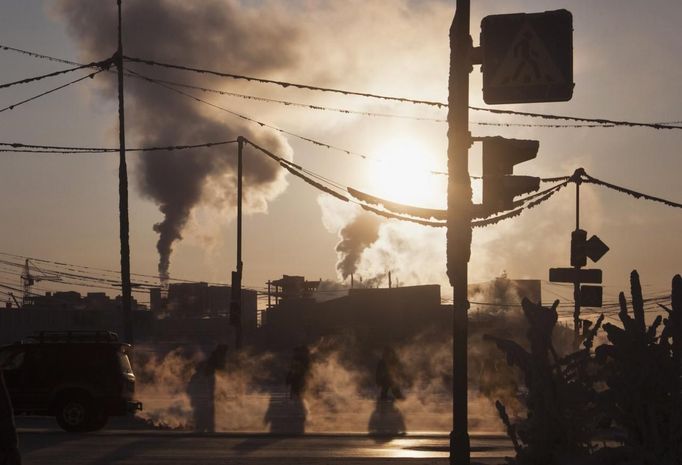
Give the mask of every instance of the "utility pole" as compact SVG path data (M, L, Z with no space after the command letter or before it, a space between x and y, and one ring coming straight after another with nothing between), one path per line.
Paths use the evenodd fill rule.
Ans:
M242 274L243 270L242 253L242 214L243 192L243 150L245 139L240 135L237 140L238 144L237 183L237 271L232 273L231 305L230 306L230 322L235 328L235 346L237 350L241 350L243 342L242 317Z
M468 283L468 264L471 252L471 238L472 190L468 167L468 151L471 144L468 115L469 95L469 74L472 69L471 53L472 49L472 40L470 34L470 0L457 0L455 14L450 31L450 65L448 110L448 183L447 256L447 273L453 289L454 304L453 313L453 429L450 436L450 465L469 465L470 445L468 430L467 355L468 311L469 305L467 293Z
M581 290L581 282L579 278L579 271L581 267L579 263L575 263L574 267L576 271L575 275L575 279L573 283L574 287L574 312L573 316L574 322L574 343L576 347L579 345L580 331ZM580 228L580 190L581 180L580 176L575 176L576 196L576 223L575 234L579 234Z
M128 183L126 157L124 105L123 78L123 56L122 33L122 11L121 0L117 0L118 12L118 47L116 55L116 62L118 74L119 147L120 151L119 168L119 207L120 241L122 300L122 309L124 324L124 340L130 344L134 343L131 298L130 261L128 203Z

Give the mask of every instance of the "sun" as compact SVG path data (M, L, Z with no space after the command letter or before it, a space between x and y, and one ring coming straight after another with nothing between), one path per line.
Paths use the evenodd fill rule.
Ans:
M431 172L434 168L433 155L418 138L402 137L392 139L379 146L372 153L375 161L369 170L369 183L372 187L369 193L388 200L408 205L428 207L435 207L443 204L444 186L445 176L438 175Z

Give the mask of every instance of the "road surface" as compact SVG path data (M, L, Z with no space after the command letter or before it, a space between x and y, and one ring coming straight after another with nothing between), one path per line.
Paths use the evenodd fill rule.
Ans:
M442 434L410 434L399 437L371 437L365 433L353 434L312 434L300 436L280 436L271 434L221 433L205 434L176 431L161 431L149 429L132 429L115 424L100 432L87 434L73 434L62 432L51 419L18 418L20 448L25 465L125 465L208 465L219 464L242 465L269 465L292 464L303 465L398 464L402 465L421 464L447 465L448 461L448 437ZM501 434L473 434L472 439L472 463L499 464L504 462L503 457L513 455L510 442Z

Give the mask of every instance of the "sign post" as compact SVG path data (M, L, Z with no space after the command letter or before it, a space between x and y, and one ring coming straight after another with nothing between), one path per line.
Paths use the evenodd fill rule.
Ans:
M468 165L468 153L471 142L468 113L469 99L469 74L472 69L471 55L472 41L470 34L470 0L457 0L455 14L450 31L450 65L448 109L448 172L447 271L450 283L453 288L453 401L452 409L453 419L453 429L450 436L450 465L469 465L470 451L470 444L468 432L467 349L468 318L467 314L469 306L467 293L468 283L468 263L470 258L472 231L471 227L472 191Z
M470 0L457 0L455 14L450 30L450 62L448 112L448 169L447 272L453 291L453 427L450 437L450 465L470 465L470 441L468 433L467 339L468 327L468 263L470 259L472 232L471 221L474 208L468 162L468 150L475 139L484 142L484 169L489 177L487 185L484 178L484 190L488 194L483 206L493 212L507 209L515 196L538 189L539 179L512 175L514 165L534 158L539 142L498 138L472 138L469 129L469 75L474 64L483 64L484 101L489 104L570 100L572 93L572 15L566 10L533 14L498 15L483 18L481 48L473 48L470 32Z
M574 287L574 326L575 344L579 344L581 325L580 315L582 307L601 307L603 290L601 286L583 285L583 283L596 284L602 284L602 271L598 269L585 269L588 258L596 263L608 252L609 248L598 236L594 235L588 240L586 231L580 228L580 174L583 169L578 169L574 175L576 186L576 228L571 234L570 261L572 268L550 268L549 273L549 282L572 283Z

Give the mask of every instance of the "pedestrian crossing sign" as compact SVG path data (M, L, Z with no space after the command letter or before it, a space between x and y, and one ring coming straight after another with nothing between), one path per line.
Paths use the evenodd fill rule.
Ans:
M481 24L481 36L483 84L483 97L485 102L489 104L546 102L570 100L573 92L572 25L572 15L566 9L541 13L494 15L485 17Z

